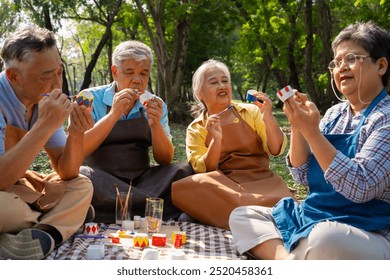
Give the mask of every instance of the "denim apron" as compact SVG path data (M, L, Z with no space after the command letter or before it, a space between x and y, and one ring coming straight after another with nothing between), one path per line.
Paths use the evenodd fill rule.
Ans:
M288 251L293 250L301 238L307 237L316 224L323 221L335 221L353 226L368 231L380 230L390 228L390 204L380 200L376 199L363 203L355 203L334 190L333 186L325 181L324 173L313 155L309 157L309 165L308 178L310 193L303 203L299 204L288 198L280 201L273 209L273 216L279 230L282 235L285 246ZM360 130L367 117L375 106L387 95L387 91L383 90L372 102L363 115L354 133L350 134L323 134L335 148L350 158L355 157ZM325 127L329 132L333 128L340 116L330 123Z

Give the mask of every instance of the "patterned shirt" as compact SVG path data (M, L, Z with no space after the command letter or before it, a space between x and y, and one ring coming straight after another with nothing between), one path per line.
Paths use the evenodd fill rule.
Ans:
M390 203L390 97L388 94L371 112L367 118L360 131L356 154L354 158L350 158L338 151L335 157L324 174L326 181L333 186L335 190L348 199L356 203L363 203L375 199L381 200ZM362 116L363 112L353 115L348 102L344 102L334 106L327 111L320 123L320 128L323 134L350 134L355 131ZM287 164L294 179L299 183L304 185L308 185L308 162L299 167L292 167L287 156ZM330 123L341 114L331 131L326 131L326 124ZM390 229L379 232L390 240Z

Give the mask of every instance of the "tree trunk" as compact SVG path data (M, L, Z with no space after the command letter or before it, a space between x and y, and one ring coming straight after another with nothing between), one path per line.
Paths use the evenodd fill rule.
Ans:
M117 0L116 4L114 8L110 14L108 15L108 19L105 32L100 41L94 53L90 62L89 62L85 73L83 82L80 90L82 90L89 87L91 83L92 79L92 72L96 64L101 52L103 49L105 45L109 40L111 36L111 28L114 22L114 20L121 6L122 2L122 0Z
M304 54L305 59L304 66L304 71L303 75L307 89L308 94L316 104L318 100L318 95L315 84L312 77L312 62L313 42L313 38L312 15L312 0L306 0L305 11L304 16L306 35L307 33L306 40L306 44Z
M51 31L53 31L53 27L51 21L50 12L48 8L49 7L45 5L43 8L43 9L45 28Z
M53 26L51 22L50 10L49 10L48 6L44 6L43 9L44 24L46 29L53 31ZM62 92L69 96L70 95L68 83L65 71L63 71L62 76L63 81L62 88Z
M288 83L295 89L301 90L299 80L299 72L297 68L294 50L296 46L296 43L298 36L296 20L297 18L297 14L292 12L287 3L287 1L283 0L279 0L279 2L287 13L290 25L291 32L290 33L290 38L288 44L288 62L290 73L289 79ZM296 9L300 11L300 8Z
M323 59L322 63L326 68L329 62L333 59L333 54L331 48L332 21L331 17L331 13L329 8L327 5L325 0L318 0L317 2L319 13L319 19L321 28L319 28L318 33L322 41L323 48L323 52L321 58ZM326 94L323 95L324 97L319 108L322 113L323 113L330 107L333 102L338 102L332 91L331 83L329 82L327 87ZM328 73L329 81L331 81L331 76L329 70Z
M277 83L279 88L280 88L284 87L287 83L287 78L285 74L280 70L276 68L272 68L273 60L272 55L268 53L265 51L264 60L267 66L267 67L272 74L274 78ZM264 50L266 49L266 43L264 42L259 41L259 42L261 46ZM274 54L276 57L277 50L274 50Z
M107 50L108 58L107 73L109 73L109 78L110 82L113 82L113 78L111 69L112 61L113 45L112 36L112 32L110 32L110 34L107 45L108 49Z
M164 60L165 55L164 54L165 41L160 42L158 38L154 33L149 23L148 18L144 10L143 5L139 0L135 0L135 2L139 11L145 28L147 32L149 37L157 60L156 65L157 63L157 77L158 77L156 93L159 96L165 101L164 76L164 72L163 74L164 66L163 68ZM148 0L148 8L153 18L153 21L159 22L152 4ZM157 25L156 27L156 34L157 32ZM161 28L161 25L158 27ZM166 47L165 50L166 53Z
M167 97L168 95L168 100L176 100L180 96L180 92L183 79L184 71L187 55L189 44L189 31L190 27L186 19L182 17L179 21L176 27L176 32L174 48L173 52L173 56L171 64L171 70L170 79L173 83L172 90L168 90ZM168 108L174 110L174 102L169 102L171 103L167 104Z
M157 86L157 95L161 97L167 105L169 112L176 110L174 100L179 97L181 88L189 43L189 25L184 15L179 19L176 28L174 45L172 57L169 56L168 50L164 35L164 28L162 24L162 19L164 16L164 12L163 1L155 1L147 0L147 6L152 19L155 30L153 31L149 23L148 18L144 10L140 0L135 0L138 9L148 34L157 59L157 73L158 77Z

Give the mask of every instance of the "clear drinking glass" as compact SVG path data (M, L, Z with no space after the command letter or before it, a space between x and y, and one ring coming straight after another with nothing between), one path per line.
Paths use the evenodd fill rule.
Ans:
M122 227L123 223L123 221L130 221L131 219L132 196L132 194L127 192L119 192L116 198L116 210L115 212L116 226L121 227Z
M157 233L161 231L162 222L163 214L164 200L160 198L147 198L146 201L145 215L146 219L146 229L148 233Z

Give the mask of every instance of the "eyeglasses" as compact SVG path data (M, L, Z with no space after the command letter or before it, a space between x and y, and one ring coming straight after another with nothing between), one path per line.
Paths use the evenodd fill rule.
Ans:
M344 62L348 67L352 67L355 65L356 61L356 59L359 59L360 62L363 62L364 58L371 57L368 55L358 55L351 53L347 53L341 61L335 59L330 62L328 66L329 70L333 73L334 69L337 69L341 67L342 62Z

